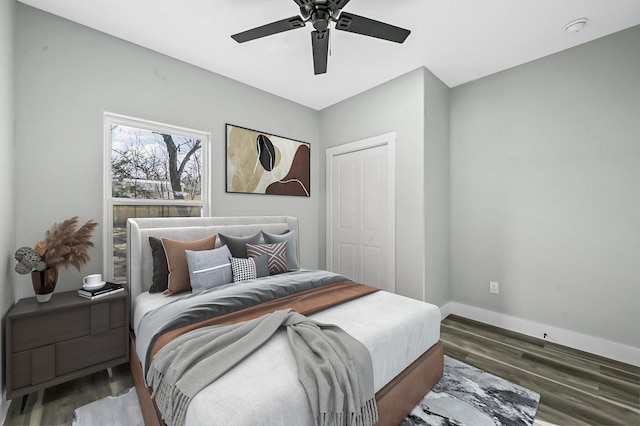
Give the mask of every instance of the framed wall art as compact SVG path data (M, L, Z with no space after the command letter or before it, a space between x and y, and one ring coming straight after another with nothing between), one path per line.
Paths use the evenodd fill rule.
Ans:
M274 135L229 124L226 124L226 193L242 193L297 196L310 197L310 144Z

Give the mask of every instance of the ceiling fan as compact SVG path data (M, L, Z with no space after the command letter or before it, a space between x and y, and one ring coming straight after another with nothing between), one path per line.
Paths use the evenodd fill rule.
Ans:
M306 23L310 21L315 29L311 34L314 68L315 75L326 73L328 60L330 23L335 21L335 29L396 42L402 44L411 32L405 29L357 15L340 11L351 0L294 0L299 7L301 16L297 15L235 34L231 36L238 44L286 31L305 27Z

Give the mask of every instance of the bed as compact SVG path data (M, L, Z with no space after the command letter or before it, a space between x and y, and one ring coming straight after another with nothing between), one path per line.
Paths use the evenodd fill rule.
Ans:
M127 271L131 300L132 321L130 366L146 425L163 425L159 411L152 399L144 375L158 348L173 338L197 327L244 320L278 309L292 307L316 321L337 325L364 344L370 353L373 366L373 378L380 425L397 425L442 376L444 347L439 341L440 312L436 306L358 284L326 271L298 270L228 285L201 292L185 292L168 295L148 293L153 277L153 259L149 237L191 241L215 234L240 237L262 232L278 235L289 233L289 243L293 242L293 253L299 260L298 223L296 218L285 216L253 216L247 217L173 218L129 219L127 225ZM184 424L258 425L315 424L305 391L298 381L295 362L284 332L279 331L266 343L234 368L203 389L190 401ZM213 314L207 310L206 317L194 320L195 324L186 324L182 308L196 304L196 311L202 312L204 306L222 310ZM252 305L241 310L236 306L226 307L229 300L243 299L239 292L248 292ZM173 312L180 327L164 328L165 312ZM218 237L214 247L222 246Z

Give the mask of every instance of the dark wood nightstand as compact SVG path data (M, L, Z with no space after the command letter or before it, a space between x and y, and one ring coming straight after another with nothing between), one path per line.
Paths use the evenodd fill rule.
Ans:
M127 362L129 358L129 307L128 294L127 289L123 292L93 300L86 299L78 296L76 291L55 293L48 303L38 303L34 297L21 299L8 311L6 318L6 392L8 400L21 396L27 397L30 393Z

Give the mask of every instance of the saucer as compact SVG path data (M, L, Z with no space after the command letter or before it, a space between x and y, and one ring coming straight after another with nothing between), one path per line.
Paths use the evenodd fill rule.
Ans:
M85 284L83 285L83 289L88 290L96 290L101 288L107 283L103 281L93 284Z

